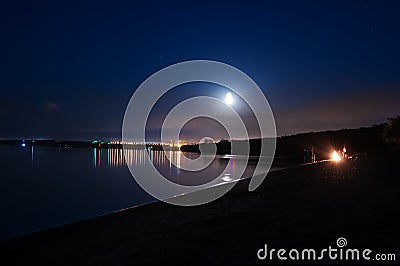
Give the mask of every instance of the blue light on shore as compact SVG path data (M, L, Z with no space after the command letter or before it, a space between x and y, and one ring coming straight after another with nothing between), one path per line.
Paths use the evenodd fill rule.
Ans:
M26 147L26 144L24 143L21 144L22 147Z

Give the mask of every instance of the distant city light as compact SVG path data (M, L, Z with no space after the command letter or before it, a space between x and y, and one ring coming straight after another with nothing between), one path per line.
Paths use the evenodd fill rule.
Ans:
M225 103L229 105L232 105L233 103L233 97L231 93L229 92L228 92L225 97Z
M337 162L341 160L342 159L340 155L337 151L334 151L332 154L331 158L332 160Z

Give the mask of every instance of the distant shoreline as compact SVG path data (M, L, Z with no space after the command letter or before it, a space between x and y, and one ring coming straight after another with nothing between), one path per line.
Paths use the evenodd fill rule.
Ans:
M80 141L58 140L44 140L22 139L11 139L9 140L0 140L0 145L23 146L23 147L30 146L56 147L63 148L86 148L107 149L111 148L118 149L122 149L124 144L118 143L114 143L103 141L98 140L94 141ZM153 150L163 150L163 146L165 150L179 150L179 147L174 147L164 146L160 144L149 143L147 144L135 144L126 146L133 149L144 149L145 147L150 148Z
M276 138L276 146L275 157L283 157L293 164L303 163L309 161L306 157L310 157L310 153L315 155L315 161L330 159L332 151L337 150L341 150L345 147L348 154L370 153L374 154L386 152L388 147L383 138L383 132L386 124L382 124L369 127L363 127L356 129L344 129L333 131L327 131L303 133L289 136L283 136ZM21 145L25 141L25 146L49 146L71 148L75 147L104 149L113 148L123 148L123 144L113 142L97 140L91 142L87 141L47 140L0 139L0 145ZM179 150L189 152L200 152L199 148L199 144L192 144L180 146L175 146L163 145L159 143L149 143L145 144L130 145L134 149L138 149L149 148L153 150ZM231 154L231 141L222 140L216 144L217 146L217 154ZM260 139L250 139L250 155L256 156L260 154ZM240 142L242 140L231 140Z

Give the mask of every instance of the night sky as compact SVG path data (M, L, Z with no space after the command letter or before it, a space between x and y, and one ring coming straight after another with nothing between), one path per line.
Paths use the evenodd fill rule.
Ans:
M210 1L161 2L144 1L139 4L134 1L47 1L8 1L1 4L0 13L0 85L1 89L0 108L0 137L76 139L85 139L119 137L125 108L135 89L150 75L166 66L186 60L205 59L220 61L236 67L248 74L263 90L274 112L279 135L330 129L352 128L385 122L387 118L400 113L400 5L398 1L260 1L256 2ZM211 84L192 84L176 91L167 102L194 94L218 95L226 91Z

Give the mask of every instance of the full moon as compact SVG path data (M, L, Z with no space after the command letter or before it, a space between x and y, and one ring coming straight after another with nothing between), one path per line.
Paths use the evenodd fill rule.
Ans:
M226 94L225 99L225 103L229 105L233 104L233 97L231 93L229 92L227 93Z

